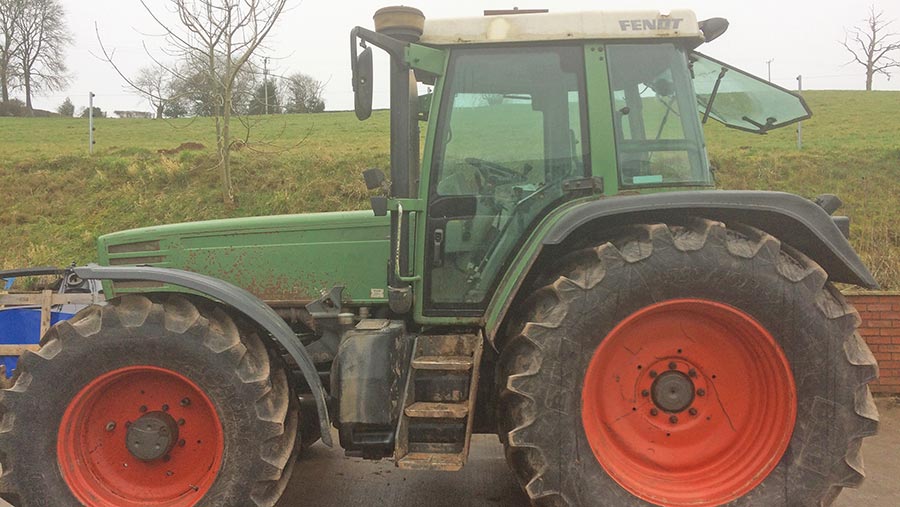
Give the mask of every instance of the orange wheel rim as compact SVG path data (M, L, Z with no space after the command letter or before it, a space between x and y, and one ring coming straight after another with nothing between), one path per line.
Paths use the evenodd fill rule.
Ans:
M220 468L224 452L223 430L214 406L204 392L189 379L171 370L149 366L133 366L115 370L95 379L75 396L63 416L58 435L57 452L59 467L65 481L76 498L84 504L99 507L190 507L196 505L212 486Z
M699 299L677 299L651 305L627 317L607 335L595 352L588 367L582 393L582 421L587 438L598 463L618 484L642 500L666 506L717 506L735 500L759 485L775 468L789 445L797 414L796 388L787 358L770 333L749 315L728 305Z

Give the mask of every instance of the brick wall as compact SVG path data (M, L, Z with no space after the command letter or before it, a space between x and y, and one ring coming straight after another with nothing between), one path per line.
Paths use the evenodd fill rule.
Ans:
M878 361L880 369L880 378L869 385L874 393L895 394L900 394L900 292L891 292L871 291L869 292L854 292L845 294L849 302L854 305L859 312L862 322L859 329L859 333L868 344Z

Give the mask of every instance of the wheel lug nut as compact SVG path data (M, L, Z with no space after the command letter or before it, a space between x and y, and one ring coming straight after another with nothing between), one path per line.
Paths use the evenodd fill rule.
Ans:
M180 405L183 407L190 405L191 401L189 398L186 397L181 400Z
M179 426L183 426L185 423L185 419L182 418L178 420L177 423Z
M183 439L181 439L178 443L178 444L180 447L184 447L186 445L186 441Z
M668 364L668 366L670 370L673 370L677 369L677 364L673 361Z
M657 377L657 372L655 370L651 370L649 374L650 377L653 378Z
M167 412L169 409L169 405L167 404L163 404L162 406L162 410L165 412Z
M166 472L166 476L172 477L170 476L174 475L174 473L174 472L170 470Z
M116 427L116 423L113 421L109 421L106 426L106 431L108 432L112 432Z
M689 414L692 416L696 416L698 412L696 408L690 408L689 410Z
M649 392L649 391L645 389L646 390L642 390L641 395L643 397L648 397L650 393Z
M658 415L658 410L656 408L652 408L650 411L651 416L655 416Z
M688 373L690 377L695 378L697 377L697 373L695 369L691 368Z
M139 408L139 412L143 413L147 412L148 409L147 406L143 405Z
M697 390L697 395L701 397L705 396L706 392L703 388Z
M679 421L678 420L677 416L673 415L671 417L670 415L669 421L670 423L675 424Z

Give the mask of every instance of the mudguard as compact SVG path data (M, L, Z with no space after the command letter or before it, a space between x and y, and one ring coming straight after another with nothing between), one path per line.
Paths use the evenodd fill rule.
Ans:
M141 266L104 267L93 265L72 268L76 275L83 279L119 281L126 280L140 280L160 282L180 286L200 293L212 299L220 301L240 312L270 333L288 352L300 367L301 371L311 390L317 406L322 440L329 447L333 446L330 430L331 426L326 401L324 389L314 364L293 331L282 318L260 299L244 289L219 279L196 273L182 270Z
M846 223L846 217L832 217L814 202L796 195L782 192L705 190L608 197L573 205L547 217L529 241L539 243L536 248L523 247L504 278L496 294L506 294L505 300L492 301L486 314L485 326L489 339L493 340L507 312L527 273L538 259L545 248L563 244L569 237L578 237L593 231L603 232L632 223L665 222L685 216L699 216L729 223L739 223L755 227L769 233L812 259L827 271L830 280L857 285L867 288L878 288L878 284L841 231L836 222Z

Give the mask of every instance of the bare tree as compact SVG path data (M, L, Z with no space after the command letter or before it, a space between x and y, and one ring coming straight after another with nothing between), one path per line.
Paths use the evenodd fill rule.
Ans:
M169 81L169 76L163 67L157 66L148 66L140 69L134 80L140 94L145 96L155 112L156 119L162 119L170 88Z
M19 53L20 40L17 31L18 23L24 9L24 0L0 0L0 48L0 95L4 104L9 102L9 95L13 84L12 80L16 77L15 66Z
M20 41L18 64L25 95L26 108L30 115L33 111L32 98L34 92L60 90L68 83L67 69L64 59L64 50L72 40L65 23L65 12L58 0L26 0L22 14L17 21L17 30Z
M215 82L211 80L210 74L202 61L185 60L170 68L173 70L168 90L167 102L180 102L190 114L196 116L215 117L221 114L221 96L218 92L218 87ZM251 99L253 83L253 74L249 63L236 75L232 88L232 112L236 114L244 114ZM219 61L218 66L225 65Z
M866 90L871 92L874 76L879 73L890 77L890 69L900 67L900 61L893 57L892 53L900 49L900 33L888 31L894 20L885 20L883 11L876 11L875 6L871 5L869 9L869 14L863 25L855 27L847 32L845 39L841 44L854 57L849 63L855 62L865 67L866 77Z
M323 96L324 84L320 81L308 75L299 72L290 76L287 80L286 86L288 96L286 102L286 112L291 113L315 113L322 112L325 107Z
M162 30L166 45L165 53L187 64L180 66L167 66L156 60L157 64L165 69L178 84L198 79L193 70L199 71L199 81L204 90L203 102L210 107L215 123L223 199L228 204L234 204L235 197L231 174L231 149L234 141L231 130L231 119L236 112L235 93L240 84L243 72L250 67L253 54L259 49L273 28L285 6L286 0L166 0L167 9L159 7L160 2L154 2L155 7L151 8L147 0L141 0L143 7ZM113 61L112 54L103 49L105 57L131 86L140 89L137 83L124 76ZM167 16L176 16L178 23L172 22ZM193 69L188 75L184 69Z

